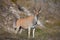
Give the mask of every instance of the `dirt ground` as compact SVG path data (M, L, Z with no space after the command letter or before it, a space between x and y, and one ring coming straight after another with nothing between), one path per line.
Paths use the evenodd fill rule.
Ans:
M51 33L45 32L39 29L36 29L35 36L35 38L32 38L32 31L31 34L31 38L28 39L27 36L27 31L23 31L21 35L17 34L12 34L5 31L1 29L0 30L0 40L60 40L60 32L56 33Z

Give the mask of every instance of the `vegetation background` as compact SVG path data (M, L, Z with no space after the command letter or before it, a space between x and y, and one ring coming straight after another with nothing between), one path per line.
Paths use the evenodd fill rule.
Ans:
M60 0L0 0L0 40L55 40L60 40ZM19 6L27 8L29 11L33 12L33 8L35 7L35 8L39 9L40 6L42 10L42 11L39 15L39 20L43 23L46 28L47 29L44 29L37 25L36 31L35 34L35 38L34 39L31 37L30 39L27 39L27 31L24 31L21 35L19 34L15 35L17 34L14 34L14 31L12 25L13 27L13 22L16 18L15 15L14 15L9 11L9 7L13 5L13 4L17 4L17 5L12 7L16 8L13 10L16 10L17 9L18 11L17 6L18 4ZM24 15L24 12L21 12L20 16L23 17L27 17L27 15ZM32 33L31 35L32 37ZM17 13L18 13L18 12L17 11Z

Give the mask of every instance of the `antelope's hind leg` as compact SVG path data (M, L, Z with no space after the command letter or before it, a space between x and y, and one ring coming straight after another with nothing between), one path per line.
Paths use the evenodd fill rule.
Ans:
M18 33L19 29L19 27L17 27L15 33L16 35Z

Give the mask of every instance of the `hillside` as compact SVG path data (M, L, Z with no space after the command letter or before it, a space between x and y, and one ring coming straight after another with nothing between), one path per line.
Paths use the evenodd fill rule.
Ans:
M22 9L20 11L18 7L22 7L20 8L25 7L27 10L28 8L28 12L29 10L33 15L34 13L33 12L34 8L37 8L39 11L39 8L41 8L41 12L38 16L38 17L41 22L45 27L45 28L40 27L42 26L37 25L35 36L35 38L34 39L32 38L29 40L60 40L60 0L0 0L0 33L1 37L0 35L0 40L28 40L26 34L27 36L27 31L22 31L24 32L20 35L18 32L17 36L14 31L15 31L13 28L13 22L17 20L17 18L20 18L18 17L25 18L29 16L26 14L25 13ZM13 8L14 9L10 9L11 5ZM15 11L12 11L13 10Z

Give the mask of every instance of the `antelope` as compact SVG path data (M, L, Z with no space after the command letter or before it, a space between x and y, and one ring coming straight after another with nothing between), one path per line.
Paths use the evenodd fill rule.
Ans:
M22 30L24 29L28 29L28 38L30 38L30 35L31 27L33 31L32 30L33 38L34 38L35 29L36 25L37 24L41 26L43 26L43 24L38 20L38 16L41 11L39 8L39 10L35 9L37 10L33 10L34 14L35 15L30 14L30 12L24 8L22 7L23 10L29 15L27 18L18 18L15 24L15 29L16 27L15 31L16 35L19 31L21 35ZM28 12L26 12L26 11L27 11Z

